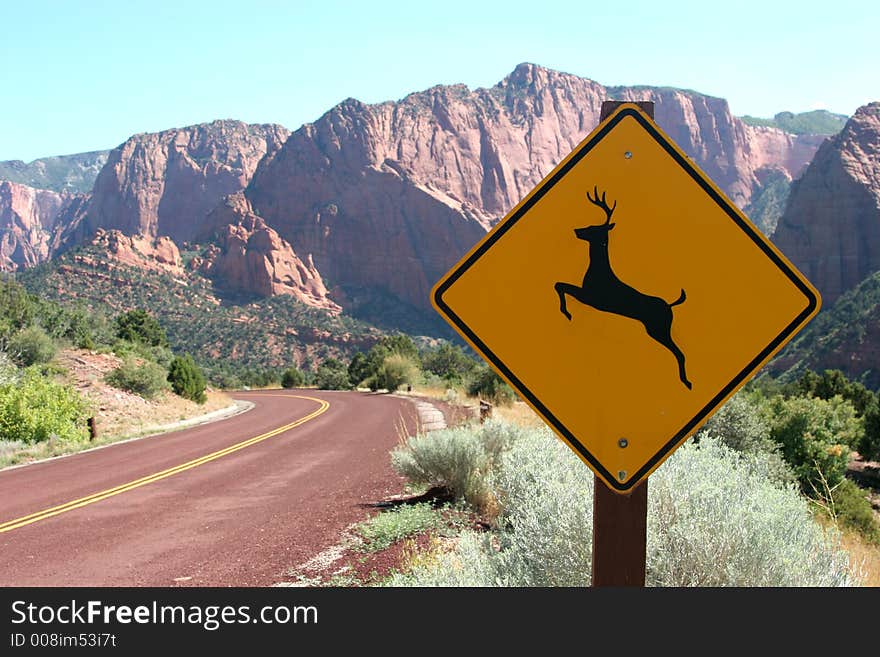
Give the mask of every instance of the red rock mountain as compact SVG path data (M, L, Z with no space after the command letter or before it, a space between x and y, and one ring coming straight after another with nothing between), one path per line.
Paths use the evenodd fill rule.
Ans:
M0 271L10 271L35 265L48 259L54 251L55 235L82 204L85 197L81 195L37 189L6 181L0 181Z
M773 237L776 244L820 290L826 308L844 292L855 286L873 272L880 270L880 102L873 102L859 109L840 133L823 144L801 179L794 183L786 208Z
M654 100L657 121L736 202L743 207L771 170L792 179L803 169L823 138L749 126L732 116L725 100L674 89L613 87L525 63L492 88L471 90L463 85L438 86L397 101L368 105L349 99L292 134L280 126L224 121L134 136L112 151L96 180L92 195L63 202L47 197L27 203L19 198L1 217L3 267L29 266L73 245L113 237L119 259L143 247L147 261L153 262L159 238L167 236L178 249L201 239L214 243L199 260L201 270L230 289L258 294L291 294L313 305L332 310L354 298L368 298L372 290L426 310L430 287L447 268L511 208L596 126L603 99ZM324 281L333 281L330 294Z
M289 243L284 240L259 217L254 214L249 204L242 194L233 194L210 214L200 239L212 242L205 255L193 260L192 266L212 278L218 277L227 288L240 292L265 296L289 294L307 304L336 313L342 308L328 298L328 291L310 256L304 261L298 257Z
M294 132L276 156L263 162L245 193L259 214L301 253L312 253L318 270L343 288L379 288L419 307L427 308L429 289L444 271L538 182L596 126L603 99L650 99L656 103L655 119L740 206L746 204L764 172L772 168L794 178L806 166L822 137L792 135L773 128L750 127L731 115L726 100L673 89L605 87L593 81L524 63L493 88L470 90L463 85L439 86L395 102L367 105L352 99L339 104L318 120Z
M289 130L277 125L250 125L237 121L226 120L155 133L135 135L110 153L108 160L96 179L91 203L87 211L86 232L93 232L98 228L117 229L128 235L139 234L152 237L166 235L179 243L190 240L201 228L207 216L226 196L244 190L262 159L273 155L286 140Z

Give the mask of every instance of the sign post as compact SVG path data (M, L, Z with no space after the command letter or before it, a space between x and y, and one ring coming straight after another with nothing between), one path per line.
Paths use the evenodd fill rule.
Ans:
M595 473L593 577L594 586L644 585L648 476L817 314L821 301L815 288L653 121L653 103L604 103L599 125L436 284L431 297L436 310Z

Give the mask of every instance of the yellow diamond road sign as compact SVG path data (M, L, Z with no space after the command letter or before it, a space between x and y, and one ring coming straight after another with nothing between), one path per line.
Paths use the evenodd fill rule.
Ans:
M636 104L625 104L612 114L438 282L432 293L433 305L610 488L625 494L643 480L811 319L819 311L820 294Z

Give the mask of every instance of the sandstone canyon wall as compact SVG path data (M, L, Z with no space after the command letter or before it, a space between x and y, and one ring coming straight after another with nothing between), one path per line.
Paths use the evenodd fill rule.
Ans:
M776 244L819 289L825 306L829 306L845 291L855 286L873 272L880 270L880 102L873 102L859 109L840 133L823 144L802 177L794 183L787 205L773 238Z

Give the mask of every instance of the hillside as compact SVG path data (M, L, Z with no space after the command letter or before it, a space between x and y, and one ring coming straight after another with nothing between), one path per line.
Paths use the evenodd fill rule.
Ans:
M109 150L41 158L27 163L20 160L0 161L0 180L5 180L35 188L57 192L85 193L91 191L98 173L106 162L109 152Z
M788 380L794 379L806 370L821 371L828 369L840 369L853 379L858 380L871 389L880 390L880 272L876 272L844 294L831 306L822 311L780 354L768 367L769 371Z
M801 113L783 112L778 113L771 119L759 118L747 115L739 118L748 125L755 126L773 127L793 134L831 135L838 133L844 126L848 118L847 115L835 114L825 110L816 110Z
M122 263L99 246L92 245L71 251L50 262L17 274L16 279L32 292L47 298L67 303L79 303L112 316L136 308L146 308L157 317L175 348L193 354L215 379L224 373L234 374L244 368L286 367L294 364L305 368L330 356L344 356L347 360L357 350L367 350L381 335L380 330L346 315L337 315L321 309L310 307L286 295L264 298L246 298L217 290L209 280L196 272L180 268L172 273L146 258L139 265Z

